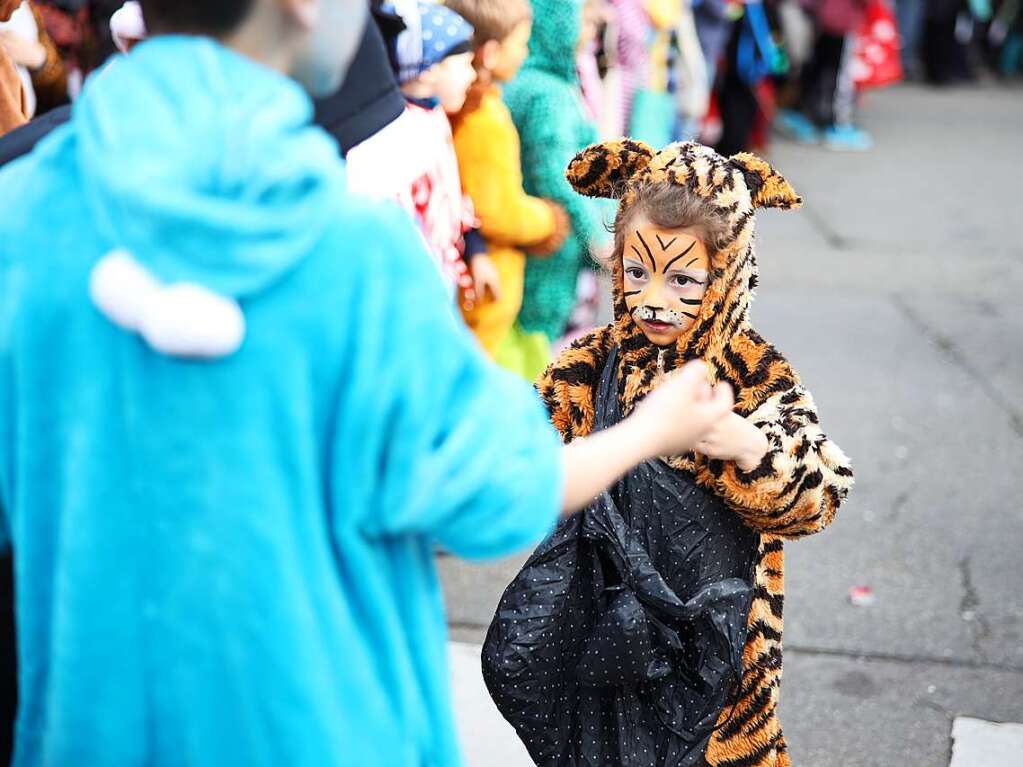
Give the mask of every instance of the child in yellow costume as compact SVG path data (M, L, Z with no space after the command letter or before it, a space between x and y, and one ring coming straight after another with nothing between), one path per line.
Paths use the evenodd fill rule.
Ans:
M558 249L568 233L568 220L562 209L550 201L528 195L523 189L519 137L498 85L513 78L526 58L532 24L531 9L527 0L446 0L445 4L468 21L476 30L474 42L478 79L463 110L451 120L463 189L473 202L490 258L471 265L478 302L464 313L467 322L487 352L501 364L532 379L536 375L522 349L528 347L528 339L510 339L522 302L526 250L532 255L546 255Z

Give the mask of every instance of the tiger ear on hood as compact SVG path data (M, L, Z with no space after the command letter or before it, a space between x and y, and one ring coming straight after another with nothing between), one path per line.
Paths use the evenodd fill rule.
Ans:
M570 163L566 171L566 179L579 194L590 197L615 199L621 195L626 183L647 167L657 152L645 143L629 139L620 139L590 146L577 154Z
M766 161L751 153L743 152L730 157L729 162L741 171L751 195L754 208L765 208L796 209L802 205L802 199L784 177L780 174Z

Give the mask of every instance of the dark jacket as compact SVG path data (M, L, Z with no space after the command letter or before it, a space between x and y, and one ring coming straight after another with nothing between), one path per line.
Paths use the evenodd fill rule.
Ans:
M52 131L70 119L71 105L65 105L38 117L0 138L0 167L32 151L36 144Z
M383 36L377 24L368 23L362 41L343 86L337 93L316 103L316 121L338 141L343 154L376 133L398 117L405 108L405 102L391 69Z

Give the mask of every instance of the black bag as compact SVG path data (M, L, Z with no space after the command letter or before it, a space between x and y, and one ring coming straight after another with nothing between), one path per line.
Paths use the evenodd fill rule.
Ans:
M483 670L486 684L501 713L515 728L535 762L542 767L612 767L687 767L701 764L716 723L739 684L757 549L757 536L716 497L696 485L694 478L655 460L640 465L583 511L563 521L552 535L540 545L504 593L483 648ZM617 350L613 350L605 367L598 394L596 429L607 428L620 420L616 382Z

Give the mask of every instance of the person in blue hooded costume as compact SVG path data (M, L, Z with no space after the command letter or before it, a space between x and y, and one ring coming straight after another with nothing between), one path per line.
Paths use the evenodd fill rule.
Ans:
M14 765L456 767L461 764L450 710L443 607L432 555L438 546L471 559L493 557L532 545L552 529L558 512L579 509L629 467L653 455L686 451L730 410L731 392L709 384L699 363L664 384L622 425L563 448L532 389L486 362L447 306L437 272L403 212L354 200L345 190L344 166L332 141L313 125L310 96L336 89L360 34L366 10L362 0L142 0L152 38L88 82L69 122L0 173L0 199L7 201L0 234L0 544L14 551L20 686Z

